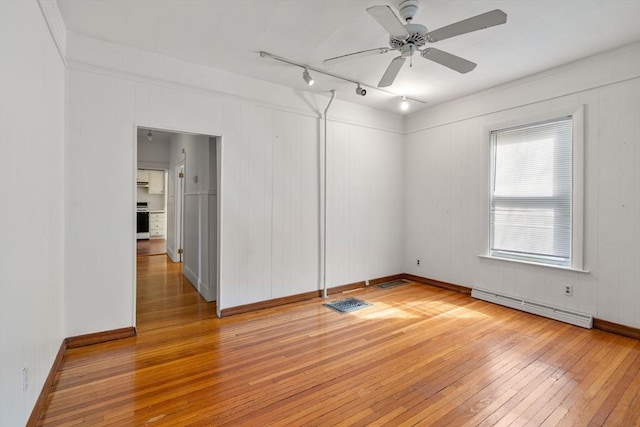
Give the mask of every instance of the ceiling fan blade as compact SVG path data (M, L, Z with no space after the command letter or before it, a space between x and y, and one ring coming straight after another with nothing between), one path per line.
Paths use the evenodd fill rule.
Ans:
M421 56L426 59L430 60L463 74L472 71L477 65L477 64L447 52L434 48L427 48L421 52Z
M391 85L394 81L397 75L400 70L406 59L406 58L400 56L393 59L386 70L379 83L377 87L387 87Z
M497 9L449 25L432 31L427 34L427 42L435 42L482 29L498 25L503 24L507 21L507 14L501 10Z
M361 51L339 56L335 57L329 58L323 61L323 64L331 64L340 63L346 60L378 54L383 54L388 52L391 48L380 47L382 48L378 48Z
M403 24L389 6L373 6L366 9L366 10L379 24L383 26L390 35L394 37L408 37L409 35Z

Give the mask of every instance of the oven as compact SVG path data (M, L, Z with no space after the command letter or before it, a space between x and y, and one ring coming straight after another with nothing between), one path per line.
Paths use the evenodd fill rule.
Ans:
M145 202L138 202L136 207L137 211L136 213L137 219L137 230L136 234L137 240L150 238L149 227L149 217L148 204Z

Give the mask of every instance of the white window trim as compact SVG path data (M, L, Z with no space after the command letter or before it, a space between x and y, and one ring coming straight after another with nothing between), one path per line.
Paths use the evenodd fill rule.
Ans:
M497 257L492 256L488 255L477 255L479 258L510 262L511 263L516 263L530 265L545 267L556 269L564 270L582 273L589 273L591 271L572 267L569 267L558 265L539 263L532 261L528 261L509 258Z
M505 122L495 122L485 127L483 134L486 157L486 191L484 200L486 204L483 223L485 239L485 247L483 251L478 257L503 261L588 273L589 271L584 268L584 142L585 135L584 128L584 105L559 109L543 114L525 117ZM490 212L489 197L491 185L491 132L498 130L552 120L564 116L571 116L573 125L573 158L572 217L571 266L562 266L508 258L492 256L490 250L490 231L489 222Z

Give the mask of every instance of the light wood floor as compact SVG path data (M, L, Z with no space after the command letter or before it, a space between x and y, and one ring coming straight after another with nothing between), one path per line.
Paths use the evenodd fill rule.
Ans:
M166 253L166 239L144 239L142 240L137 240L137 256L158 255Z
M385 290L374 288L348 293L375 305L350 314L340 314L323 307L320 299L220 319L214 318L214 305L205 303L180 275L179 267L166 261L166 256L139 257L138 337L69 350L41 420L43 425L263 426L406 425L468 426L505 425L640 426L640 341L595 330L587 330L483 302L448 291L415 284Z

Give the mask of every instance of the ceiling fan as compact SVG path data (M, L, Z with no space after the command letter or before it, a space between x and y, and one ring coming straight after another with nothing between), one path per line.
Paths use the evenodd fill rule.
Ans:
M432 43L453 37L505 23L507 19L506 13L498 9L488 12L430 31L424 25L411 23L419 8L419 0L406 0L399 4L399 15L406 21L404 25L388 5L370 7L365 10L390 34L389 47L383 47L356 52L323 60L323 64L331 64L354 58L386 53L393 50L399 51L400 55L392 60L378 84L378 87L386 87L392 84L407 58L411 58L415 52L419 52L422 57L440 64L460 73L467 73L473 70L477 64L444 51L434 48L422 48L427 43Z

